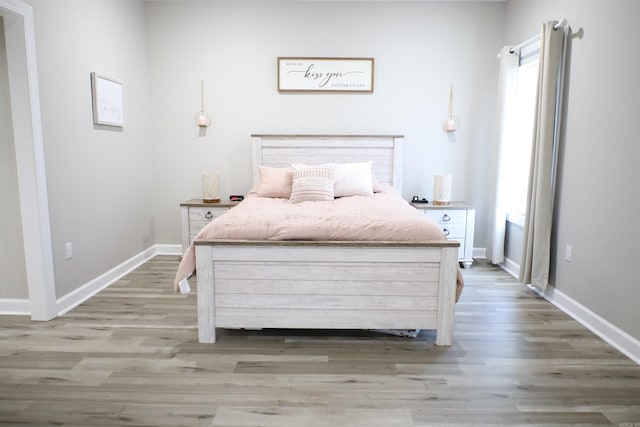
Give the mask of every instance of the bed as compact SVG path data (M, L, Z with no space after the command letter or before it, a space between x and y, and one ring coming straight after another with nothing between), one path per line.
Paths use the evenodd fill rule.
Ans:
M296 234L281 236L275 241L271 236L255 240L223 234L224 238L207 236L205 228L186 252L175 282L195 268L197 281L198 338L201 343L215 343L217 328L260 328L335 329L436 330L436 345L452 345L453 339L454 307L463 286L457 258L458 242L418 234L417 240L395 240L392 235L382 233L383 240L333 239L306 239ZM261 167L284 168L293 164L347 163L370 162L374 179L383 188L388 185L396 195L401 194L402 162L402 135L252 135L254 182L259 181ZM244 205L249 198L211 223L227 221L226 226L232 223L234 211L257 212L270 210L270 204L248 209ZM287 199L268 203L290 204ZM352 199L344 196L342 203ZM216 223L219 230L226 227Z

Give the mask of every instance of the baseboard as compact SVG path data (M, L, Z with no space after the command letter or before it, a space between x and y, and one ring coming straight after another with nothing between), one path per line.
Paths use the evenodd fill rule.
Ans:
M486 248L476 248L474 247L472 252L472 256L475 260L476 258L480 259L485 259L487 258L486 253Z
M58 315L62 315L79 305L110 285L131 271L143 264L150 259L159 254L159 247L164 249L164 246L171 247L175 245L154 245L129 259L73 291L56 300Z
M548 301L601 338L624 354L636 363L640 365L640 341L598 315L560 291L550 286L543 291L533 287L530 288L542 296Z
M520 265L508 258L504 258L506 259L500 264L499 264L501 268L511 275L513 277L517 279L519 276Z
M30 303L29 299L24 299L0 298L0 315L30 315Z
M181 245L161 244L163 245L155 245L143 251L73 291L57 299L56 304L57 315L62 315L79 305L124 276L150 259L157 255L182 255L182 250ZM0 315L31 315L29 299L0 299Z
M156 244L155 247L156 255L182 255L182 246L179 244Z

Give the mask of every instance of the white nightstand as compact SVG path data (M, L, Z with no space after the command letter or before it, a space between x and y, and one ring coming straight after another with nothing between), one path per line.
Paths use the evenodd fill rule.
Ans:
M180 204L181 210L182 234L182 251L184 252L196 236L201 229L213 219L221 215L237 204L236 202L205 203L200 199L191 199Z
M459 261L465 268L469 268L473 262L473 241L475 221L475 209L472 207L462 202L452 202L447 205L434 205L431 203L410 203L417 209L423 210L423 212L437 222L442 228L444 233L449 240L455 240L460 242L458 257Z

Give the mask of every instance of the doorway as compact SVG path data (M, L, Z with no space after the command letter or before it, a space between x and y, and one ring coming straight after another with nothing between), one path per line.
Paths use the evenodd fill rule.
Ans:
M3 114L2 120L8 120L13 147L15 162L15 178L14 182L17 186L18 209L22 232L17 234L17 240L22 240L21 259L24 265L28 291L29 311L33 320L49 320L57 316L55 287L47 195L37 70L35 50L35 36L32 6L18 0L0 0L0 13L5 48L6 76L10 96L4 101L8 112Z
M28 303L25 308L24 301L28 301L28 291L24 252L23 235L19 204L17 172L10 99L6 48L4 32L4 20L0 15L0 198L4 207L0 211L0 269L3 273L3 279L0 283L0 299L17 301L11 307L16 312L28 311Z

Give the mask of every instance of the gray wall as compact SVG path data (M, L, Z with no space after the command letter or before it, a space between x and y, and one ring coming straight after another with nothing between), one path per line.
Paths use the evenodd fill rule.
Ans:
M504 254L506 259L519 266L522 261L522 252L524 237L524 231L522 226L511 222L507 222L505 233L505 243ZM513 272L514 275L517 275L517 272Z
M90 2L79 0L31 0L34 12L43 133L57 298L61 297L149 247L155 243L152 201L152 173L149 110L149 87L147 74L144 7L142 2L123 0L95 0ZM124 101L125 125L123 129L93 125L90 75L93 71L124 81ZM65 242L72 242L73 258L65 261Z
M11 298L24 299L28 298L28 291L25 264L19 201L15 149L11 118L7 61L3 18L0 16L0 199L2 203L0 210L0 270L2 274L2 280L0 280L0 298Z
M158 243L180 242L179 203L185 199L201 197L200 172L220 171L222 196L249 191L251 183L250 133L389 133L405 135L404 196L420 195L431 199L433 174L450 172L453 176L452 198L469 202L477 207L476 247L486 245L486 191L491 139L493 129L498 63L495 56L502 39L503 2L235 2L146 2L149 72L153 88L151 92L155 207ZM375 89L373 94L278 94L276 83L276 58L282 56L375 57ZM454 113L462 120L459 143L447 143L441 125L447 114L450 83L454 85ZM193 130L193 117L200 107L200 80L205 80L205 108L213 114L213 125L208 136L198 139Z
M640 169L637 164L640 156L636 125L640 87L637 83L637 70L640 65L640 51L637 44L640 39L640 3L634 0L546 0L521 0L507 2L506 13L505 44L515 44L540 31L540 23L547 20L567 18L574 30L584 29L584 39L574 39L570 67L570 84L567 90L568 103L565 121L565 139L559 164L558 199L556 210L557 225L553 240L554 260L552 279L557 289L637 339L640 339L640 323L637 316L640 297L637 263L640 258L640 226L637 220L640 216ZM564 261L565 245L573 245L573 262Z

